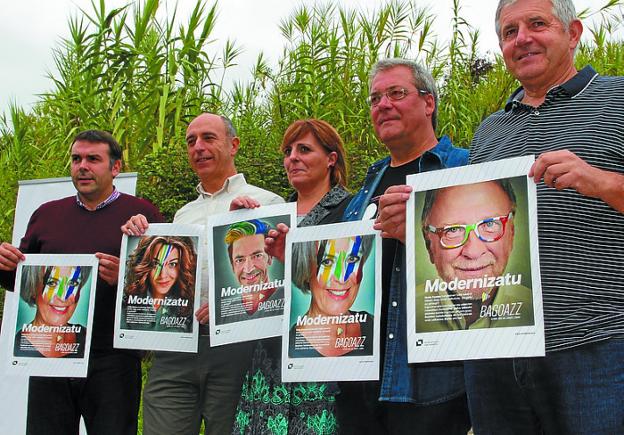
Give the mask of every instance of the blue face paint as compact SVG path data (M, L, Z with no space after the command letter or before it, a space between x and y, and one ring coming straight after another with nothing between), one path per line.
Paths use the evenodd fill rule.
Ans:
M74 292L74 291L78 285L78 280L80 276L81 268L82 267L78 266L75 269L73 274L69 283L69 286L64 300L67 300Z
M348 260L347 267L345 273L344 281L346 282L354 271L356 267L356 264L359 265L359 261L355 262L356 261L349 261L349 259L353 259L359 256L359 252L361 244L362 238L361 236L356 236L349 256L347 260Z
M329 287L332 276L337 282L346 282L355 271L355 273L359 270L360 258L359 252L361 247L362 237L358 236L349 238L328 240L325 245L324 254L318 258L320 261L317 274L317 280ZM349 239L349 244L347 249L338 249L336 244Z

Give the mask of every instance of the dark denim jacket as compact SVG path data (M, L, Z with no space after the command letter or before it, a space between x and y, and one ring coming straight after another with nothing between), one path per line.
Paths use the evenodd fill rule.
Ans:
M463 363L407 364L406 292L405 259L405 245L398 244L389 291L388 306L381 309L387 309L387 325L386 338L385 361L382 374L380 400L395 402L407 402L423 405L435 404L447 401L464 393ZM453 147L448 136L443 136L434 148L424 153L419 161L419 172L423 172L464 165L468 162L468 150ZM344 221L360 220L385 171L390 163L390 156L372 164L368 170L364 184L352 200L345 211Z

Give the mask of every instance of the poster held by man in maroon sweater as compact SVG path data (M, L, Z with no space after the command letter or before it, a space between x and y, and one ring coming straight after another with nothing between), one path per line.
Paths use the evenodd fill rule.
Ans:
M64 255L28 254L26 259L18 264L15 291L20 297L12 299L13 303L8 314L15 314L9 324L15 333L13 341L6 342L9 346L7 366L9 372L33 376L71 377L86 377L89 357L92 327L94 299L96 291L98 259L93 255Z
M9 289L13 289L16 265L30 253L53 254L95 254L99 261L97 272L97 284L88 371L85 379L63 378L31 377L29 383L27 433L65 434L78 432L79 419L82 414L88 433L136 434L141 387L140 354L113 348L113 324L120 249L122 234L120 228L130 217L138 213L149 215L156 223L165 221L158 210L151 202L118 192L113 185L113 179L120 173L122 151L115 139L108 133L96 130L80 132L74 139L71 149L71 176L78 195L42 204L32 215L25 235L20 242L19 249L5 242L0 245L0 284Z

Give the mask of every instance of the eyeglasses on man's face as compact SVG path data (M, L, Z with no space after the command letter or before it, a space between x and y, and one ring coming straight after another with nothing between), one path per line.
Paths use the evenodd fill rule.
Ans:
M442 247L448 249L456 248L464 245L467 241L471 231L474 231L475 235L483 242L493 242L498 240L503 237L507 223L513 216L513 210L508 215L504 216L492 217L481 220L473 224L466 225L458 224L441 227L435 227L431 225L425 225L424 229L429 232L436 234L439 238Z
M384 95L391 101L398 101L404 99L407 95L411 93L416 92L421 95L426 95L431 92L421 89L416 89L415 91L411 91L405 88L401 87L390 87L384 92L375 92L369 95L367 99L367 103L372 107L377 106L381 100Z

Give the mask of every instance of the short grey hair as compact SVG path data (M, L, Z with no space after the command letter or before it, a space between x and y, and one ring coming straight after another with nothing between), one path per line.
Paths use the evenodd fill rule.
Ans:
M231 120L227 117L223 115L219 115L221 119L223 122L226 132L226 134L228 138L232 138L237 137L237 132Z
M568 31L570 25L574 20L578 19L573 1L571 0L550 0L553 8L553 14L563 25L565 30ZM495 19L495 27L497 36L500 42L501 38L500 16L503 8L516 2L518 0L500 0L496 10Z
M438 94L436 85L433 77L430 72L419 63L412 60L401 58L385 58L376 62L371 69L369 75L369 92L373 81L377 74L383 71L402 66L411 69L414 86L431 94L434 98L435 105L431 120L434 131L437 125L438 103Z
M292 248L292 275L291 280L302 292L306 293L310 291L310 284L312 266L316 266L317 271L319 266L319 251L324 252L326 244L330 240L323 240L319 241L313 241L293 243ZM370 254L373 245L374 235L363 235L362 238L361 250L362 254L361 263L363 265Z

